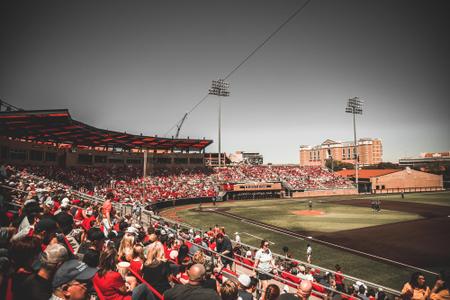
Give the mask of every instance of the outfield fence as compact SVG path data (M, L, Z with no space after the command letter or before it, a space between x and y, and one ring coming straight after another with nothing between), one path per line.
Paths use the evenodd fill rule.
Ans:
M405 193L426 192L444 191L445 189L441 186L438 186L434 187L414 187L394 188L376 189L372 189L372 194L384 194Z

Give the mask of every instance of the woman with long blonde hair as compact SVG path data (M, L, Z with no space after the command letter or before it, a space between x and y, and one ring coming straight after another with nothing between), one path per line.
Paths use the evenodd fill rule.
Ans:
M141 277L142 275L142 269L145 258L144 255L144 248L142 244L139 243L133 246L132 260L130 262L130 270L132 270L139 274Z
M155 242L149 246L147 256L142 271L144 280L154 287L162 295L167 289L171 288L169 282L170 274L171 276L169 263L166 260L163 245L159 242Z
M132 259L133 249L135 241L134 235L129 234L125 234L120 243L120 245L118 251L118 255L121 261L122 260L131 261Z

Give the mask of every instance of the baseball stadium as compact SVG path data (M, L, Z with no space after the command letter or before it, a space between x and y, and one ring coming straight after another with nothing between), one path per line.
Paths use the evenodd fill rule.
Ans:
M450 0L421 1L322 1L300 0L268 1L46 1L2 1L0 12L0 254L0 300L450 300L450 143L449 134L450 88Z
M405 296L404 285L412 275L424 277L430 284L450 266L450 233L449 229L450 193L443 189L442 175L435 180L417 180L422 175L409 171L404 173L416 176L416 181L405 178L402 185L385 193L360 193L352 180L322 166L232 164L218 156L217 165L206 164L207 148L214 141L203 139L162 138L100 129L73 119L68 110L22 110L3 102L9 109L0 112L1 157L2 245L14 253L9 262L12 273L5 273L5 299L26 299L27 291L14 290L15 272L20 269L33 271L33 261L38 260L49 269L55 265L73 268L68 262L76 266L87 265L91 273L74 271L80 279L89 281L91 297L106 299L111 291L100 274L104 271L121 273L128 286L133 286L149 299L170 299L180 285L191 284L193 273L199 265L208 265L209 278L222 287L236 285L257 297L268 298L267 291L275 289L285 294L299 295L301 288L309 289L310 299L357 299L362 294L381 299L392 299ZM170 276L162 277L149 261L170 266ZM263 270L262 255L270 255L270 267ZM64 280L64 275L56 271L54 279ZM50 263L42 257L41 251L55 262ZM105 261L111 252L114 259L107 265ZM203 291L208 299L216 297Z

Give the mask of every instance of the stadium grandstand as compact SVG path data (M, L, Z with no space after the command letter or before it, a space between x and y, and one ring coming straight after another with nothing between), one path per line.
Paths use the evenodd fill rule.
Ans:
M306 299L354 299L368 297L379 300L392 299L408 292L396 290L344 274L338 268L331 270L291 257L270 252L263 240L260 249L229 239L224 227L217 226L205 231L158 215L158 209L173 205L250 197L284 197L312 191L355 191L354 184L322 167L312 167L265 165L242 165L211 168L204 165L205 148L213 142L205 139L179 139L142 136L99 129L72 119L67 110L28 111L21 110L0 112L1 158L0 181L0 216L1 222L0 247L8 250L1 252L0 299L86 299L88 294L93 299L229 299L277 299L285 296ZM77 293L84 297L76 298Z

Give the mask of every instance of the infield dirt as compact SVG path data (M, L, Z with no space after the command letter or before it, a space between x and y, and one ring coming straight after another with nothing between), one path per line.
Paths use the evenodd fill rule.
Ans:
M325 212L318 210L295 210L290 212L296 215L303 216L321 216L325 214Z

